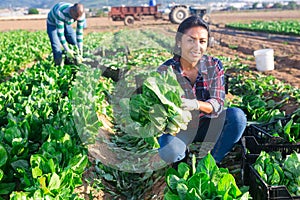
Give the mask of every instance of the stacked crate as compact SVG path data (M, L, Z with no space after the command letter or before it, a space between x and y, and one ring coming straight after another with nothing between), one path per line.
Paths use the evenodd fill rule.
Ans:
M285 127L293 118L293 123L295 122L298 127L298 121L300 124L300 118L296 117L287 116L287 117L273 121L274 122L263 124L253 124L247 127L245 134L242 139L243 158L242 161L242 171L243 183L249 186L249 190L252 197L256 200L288 200L300 199L300 196L292 196L288 190L286 186L282 185L277 186L269 185L263 180L253 166L261 151L264 151L268 153L275 151L281 152L283 158L284 158L294 152L300 153L300 142L293 143L286 140L286 138L282 137L283 129L277 129L280 127ZM281 136L276 136L272 135L276 132L279 132ZM299 134L299 129L297 130Z

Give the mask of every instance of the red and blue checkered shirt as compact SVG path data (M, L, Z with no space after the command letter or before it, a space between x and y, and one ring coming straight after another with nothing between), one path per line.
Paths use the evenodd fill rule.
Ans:
M198 74L195 83L192 85L189 79L184 75L180 62L180 57L176 56L168 60L158 67L158 72L161 73L167 71L168 68L171 67L175 73L178 81L183 89L185 94L184 98L192 99L197 98L197 100L208 102L213 106L213 112L209 114L200 113L200 117L205 115L206 117L213 118L217 117L223 109L225 97L225 85L224 72L222 62L218 59L210 56L204 55L199 61L197 66L198 70Z

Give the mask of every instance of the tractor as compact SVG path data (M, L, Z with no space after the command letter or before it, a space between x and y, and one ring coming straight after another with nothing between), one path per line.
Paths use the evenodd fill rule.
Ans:
M171 23L178 24L191 15L197 15L207 22L210 22L210 16L209 16L207 7L200 6L194 5L188 6L190 5L186 5L180 4L182 5L175 5L171 7L171 11L169 13L169 19Z
M124 21L125 26L126 25L130 25L134 24L135 19L136 20L140 21L144 19L149 16L154 18L155 20L164 18L162 13L159 9L160 4L155 4L157 5L141 6L121 6L111 7L111 9L109 13L109 17L114 21ZM169 14L169 20L171 23L178 24L180 23L189 16L192 15L197 15L203 18L206 22L210 22L210 17L207 11L208 10L206 7L193 5L194 6L179 4L181 5L176 5L172 6L170 11Z

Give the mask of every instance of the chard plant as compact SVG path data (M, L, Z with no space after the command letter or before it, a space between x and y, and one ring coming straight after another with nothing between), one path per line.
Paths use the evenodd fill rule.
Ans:
M292 196L300 196L300 179L299 181L300 173L300 153L294 152L283 159L281 152L279 151L268 152L262 151L257 159L253 165L254 168L267 185L272 186L285 185Z
M252 199L248 191L248 187L244 186L239 189L237 185L233 176L229 172L227 168L219 168L216 163L214 159L210 153L209 153L199 161L196 167L196 158L193 156L192 167L183 162L178 165L178 170L171 168L168 169L166 175L166 179L167 186L165 189L165 193L164 200L176 200L213 199L217 199L230 200L237 199L241 200Z

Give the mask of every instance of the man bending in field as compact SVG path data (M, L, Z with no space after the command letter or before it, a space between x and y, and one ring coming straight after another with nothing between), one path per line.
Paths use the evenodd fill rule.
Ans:
M82 57L83 51L83 31L85 20L84 5L77 3L73 4L69 3L61 2L53 6L53 7L48 14L47 21L47 33L49 37L51 44L52 51L54 59L55 65L62 65L62 50L61 45L62 45L67 54L68 58L74 58L76 54ZM72 26L72 24L76 21L77 22L76 34ZM68 44L74 45L74 48L69 48Z

